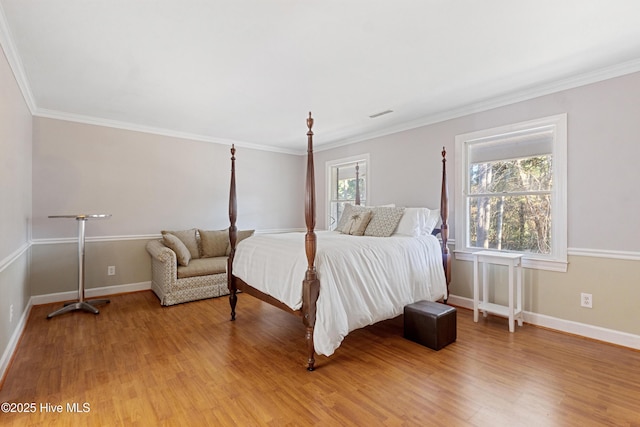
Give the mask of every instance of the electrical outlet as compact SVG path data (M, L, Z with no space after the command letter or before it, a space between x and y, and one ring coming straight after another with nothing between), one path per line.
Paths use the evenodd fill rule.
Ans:
M586 293L581 293L581 306L584 307L588 308L592 308L592 304L593 302L592 298L592 294Z
M116 274L116 267L114 266L108 266L108 269L107 274L110 276L112 276Z
M14 307L12 303L10 306L10 323L12 323L14 311Z

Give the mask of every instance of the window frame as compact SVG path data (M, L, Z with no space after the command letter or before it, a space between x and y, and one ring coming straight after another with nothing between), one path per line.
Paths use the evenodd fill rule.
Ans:
M455 176L458 182L455 188L455 224L456 228L455 249L456 259L473 260L472 253L485 249L470 246L468 241L469 235L469 211L468 207L469 199L466 194L469 180L469 148L473 142L481 139L502 138L511 133L522 132L532 129L549 126L553 128L552 161L553 184L551 194L551 219L552 223L551 238L551 254L538 254L525 252L509 251L523 254L523 266L529 268L566 272L567 268L568 225L567 220L567 114L564 113L528 121L457 135L455 139ZM505 144L509 143L507 136Z
M356 155L334 160L330 160L325 163L326 189L326 210L325 214L326 224L326 230L334 230L340 218L336 218L334 225L331 222L331 213L332 191L334 184L332 170L335 167L344 166L352 164L364 162L366 165L366 173L365 177L366 183L364 192L361 195L361 200L365 201L369 201L370 186L371 170L371 166L369 153Z

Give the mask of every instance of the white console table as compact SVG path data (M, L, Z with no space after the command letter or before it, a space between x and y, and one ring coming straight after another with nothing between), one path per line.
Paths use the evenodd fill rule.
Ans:
M78 220L78 226L78 301L65 304L63 307L51 313L47 317L49 319L57 315L76 310L83 310L98 315L99 311L94 305L109 303L109 299L102 299L86 301L84 297L84 266L85 244L85 224L88 219L106 219L111 217L111 214L79 214L77 215L53 215L48 218L65 218Z
M509 253L494 251L478 251L473 254L474 262L474 268L473 272L474 282L474 322L478 322L479 311L482 311L485 318L488 313L492 313L509 318L509 331L514 333L515 327L515 319L521 327L523 322L522 259L522 254ZM487 280L487 274L488 264L503 265L508 267L508 306L504 306L489 302L488 294L489 290L489 284ZM479 297L479 264L483 263L482 272L482 280L483 296L481 301ZM514 275L516 280L514 285Z

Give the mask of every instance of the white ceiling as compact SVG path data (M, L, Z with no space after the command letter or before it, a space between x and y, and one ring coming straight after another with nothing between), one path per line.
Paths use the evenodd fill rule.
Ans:
M484 108L530 97L568 86L640 70L640 1L634 0L315 0L202 0L0 0L0 40L34 115L60 118L186 137L297 153L305 150L307 111L313 111L316 146L330 147L417 126ZM368 116L387 110L395 112L373 119Z

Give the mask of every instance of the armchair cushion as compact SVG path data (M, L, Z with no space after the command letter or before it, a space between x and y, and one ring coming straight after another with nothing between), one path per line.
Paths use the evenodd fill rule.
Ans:
M192 227L192 229L176 231L168 231L164 230L160 232L163 236L166 234L171 234L175 236L182 241L182 242L188 249L190 253L192 259L200 258L200 253L199 246L197 240L196 233L196 229Z
M227 257L223 256L222 257L204 258L192 260L188 266L178 266L177 271L177 278L180 279L192 277L212 275L213 274L226 274Z
M198 234L199 232L202 251L202 257L205 258L218 257L222 256L223 257L227 255L226 252L229 240L228 230L215 230L209 231L198 229Z
M172 233L163 233L163 242L165 246L166 246L175 252L178 264L187 267L191 259L191 255L189 250L181 240Z

